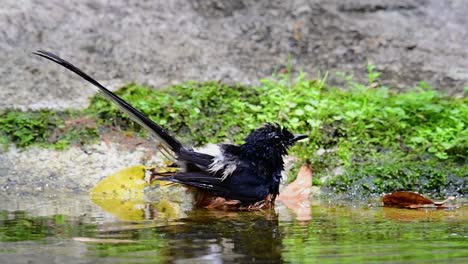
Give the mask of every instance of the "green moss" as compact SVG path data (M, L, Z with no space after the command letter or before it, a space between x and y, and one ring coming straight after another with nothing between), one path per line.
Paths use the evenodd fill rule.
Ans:
M359 194L363 195L399 189L428 191L435 190L435 194L441 194L458 179L467 175L468 108L467 99L447 97L423 83L408 92L397 93L376 83L379 75L369 66L369 83L365 85L353 82L352 77L346 75L347 86L340 89L326 85L325 80L310 80L301 75L293 81L288 74L264 80L257 87L230 86L214 82L199 83L188 82L161 90L157 90L132 84L122 88L117 93L156 122L162 125L187 144L202 145L208 142L216 143L230 140L235 143L242 143L243 138L253 129L266 122L277 122L297 133L306 133L311 136L307 142L298 144L292 149L292 153L313 166L316 178L313 182L333 187L335 191L348 191L355 185L360 185ZM22 147L34 144L52 144L57 147L65 147L78 141L89 142L97 138L98 130L110 126L118 127L123 130L143 131L105 99L95 96L87 109L79 112L54 113L49 111L26 113L15 111L6 112L0 115L0 137L3 143L14 143ZM94 120L85 127L61 120L79 119L84 117ZM327 177L336 167L342 167L346 173L339 176ZM455 193L466 194L468 186L465 180Z
M399 157L394 154L388 154L386 155L377 155L364 162L356 163L348 166L343 174L333 178L327 182L327 186L334 192L340 192L345 193L354 197L367 197L368 195L392 192L398 190L410 190L425 194L434 197L443 198L449 195L468 195L468 164L461 165L428 157L415 157L414 155Z
M10 110L0 113L0 144L6 147L12 143L19 147L27 147L33 145L38 145L44 147L53 147L57 149L62 149L76 143L84 144L96 141L98 134L97 128L93 123L91 117L87 117L81 112L54 112L50 110L44 110L28 112L24 112L16 110Z
M43 111L23 113L19 111L10 111L0 115L1 134L1 143L13 142L20 147L28 146L34 142L42 142L46 141L50 127L60 123L51 111Z

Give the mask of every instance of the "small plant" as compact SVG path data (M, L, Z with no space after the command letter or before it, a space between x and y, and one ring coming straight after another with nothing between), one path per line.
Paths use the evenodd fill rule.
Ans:
M381 74L380 72L376 71L375 70L375 65L372 64L368 62L367 66L368 74L368 86L370 87L375 86L373 85L377 83L376 82Z

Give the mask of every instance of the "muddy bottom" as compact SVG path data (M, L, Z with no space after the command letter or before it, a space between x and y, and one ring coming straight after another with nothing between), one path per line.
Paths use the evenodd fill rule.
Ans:
M136 207L126 213L116 208L108 212L93 204L86 195L51 198L28 203L12 203L15 199L0 197L2 206L0 212L0 263L156 263L163 262L192 263L277 263L281 262L304 263L362 263L366 262L411 263L468 263L468 249L465 244L468 239L468 207L461 205L460 209L446 211L424 210L419 211L387 208L376 206L340 206L327 202L312 202L308 220L298 220L296 213L279 204L275 211L257 212L223 212L194 209L184 211L168 204L144 204Z

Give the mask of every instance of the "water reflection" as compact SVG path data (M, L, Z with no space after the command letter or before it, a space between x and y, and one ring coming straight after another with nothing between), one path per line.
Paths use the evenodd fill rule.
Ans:
M324 263L369 262L440 262L465 263L468 259L468 212L467 207L450 211L416 211L375 207L359 207L316 204L310 208L311 216L310 221L300 221L289 209L279 206L277 211L255 212L223 212L203 210L189 210L177 217L164 215L165 209L157 204L143 204L143 219L119 220L86 203L79 214L53 212L76 212L65 208L53 208L47 216L44 209L34 211L0 210L0 263L52 262L63 261L67 263L161 263L173 262L182 263L293 263L316 262Z
M76 217L70 217L65 215L41 216L32 216L23 211L0 211L0 246L12 249L10 253L38 252L42 255L53 247L43 247L48 243L58 243L73 248L80 242L87 245L87 249L81 257L86 260L103 258L118 260L132 259L150 263L162 261L176 260L181 263L188 262L216 263L231 262L268 262L281 260L282 239L279 227L278 214L273 211L257 212L224 212L201 210L193 210L181 219L149 219L137 221L103 221L99 217L91 221L86 214ZM159 208L154 204L147 204L146 208ZM145 215L155 217L154 213ZM0 251L0 263L3 258ZM36 245L32 241L39 241Z
M241 212L237 213L207 212L202 210L198 210L190 214L188 218L184 219L183 224L161 228L160 230L170 242L171 251L170 256L174 258L189 260L209 260L215 263L221 263L224 261L234 261L242 263L253 262L266 262L270 260L281 260L282 238L278 223L278 215L273 212L263 212L255 213Z

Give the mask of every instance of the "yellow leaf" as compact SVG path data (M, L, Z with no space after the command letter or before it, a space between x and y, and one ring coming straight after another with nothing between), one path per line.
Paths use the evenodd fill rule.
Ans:
M145 180L145 175L146 167L142 165L138 165L124 169L101 180L90 192L91 198L93 202L104 210L110 213L120 220L139 220L144 219L145 214L144 209L145 205L144 200L144 188L150 185Z
M142 165L138 165L131 167L122 170L105 178L98 183L91 191L91 195L92 199L104 199L133 200L143 200L143 192L145 187L150 186L145 180L145 175L146 167Z
M120 220L141 220L145 219L145 208L149 208L145 198L145 188L150 186L150 185L145 179L146 172L153 168L148 168L142 165L138 165L126 168L103 179L91 190L90 195L93 202L103 210L110 213ZM166 211L165 215L171 217L175 216L180 208L177 204L161 201L156 207L162 211ZM150 184L154 187L156 185L160 188L165 188L171 183L163 181L154 181ZM157 173L162 174L171 173L175 173L175 168L157 168Z

